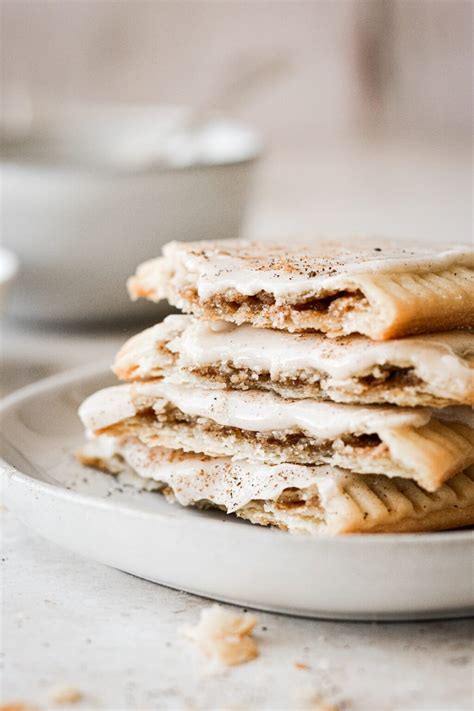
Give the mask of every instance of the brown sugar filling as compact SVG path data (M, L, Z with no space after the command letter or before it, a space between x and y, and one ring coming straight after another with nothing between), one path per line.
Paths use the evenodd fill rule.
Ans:
M192 287L188 287L179 291L180 297L192 305L197 305L206 316L232 316L242 313L249 315L280 313L289 315L293 312L309 312L334 318L339 318L351 311L367 309L368 301L359 289L352 292L345 291L319 298L309 297L303 298L296 303L279 304L273 295L261 290L255 295L244 295L234 290L229 290L223 294L215 294L211 299L201 300L196 289Z
M330 312L343 307L343 310L348 311L357 306L360 306L362 302L366 305L368 303L362 292L357 290L353 292L341 291L336 294L316 299L312 298L293 305L293 309L297 311L305 311Z
M378 456L386 451L386 446L375 433L359 435L346 434L335 440L318 440L301 432L287 431L257 432L226 426L222 426L207 418L190 416L170 405L165 410L157 415L151 410L147 410L134 417L105 429L99 433L116 435L131 434L137 435L150 443L160 444L160 430L172 431L176 429L177 435L183 428L199 441L199 434L234 439L237 443L245 441L273 453L277 447L286 462L298 464L314 464L316 454L329 455L333 452L354 456L358 454Z
M362 376L357 379L360 384L369 388L375 386L383 384L384 386L396 388L403 387L413 387L421 385L423 381L416 375L413 368L399 368L392 366L382 366L377 368L377 372L364 376Z
M320 503L317 494L305 498L304 490L294 487L289 487L283 491L275 502L275 507L282 510L289 510L306 507L311 508L319 506Z
M317 372L310 373L303 371L299 371L292 376L281 376L271 377L269 371L257 372L249 368L239 368L230 363L225 363L218 366L209 366L197 368L190 368L189 372L199 377L224 384L229 388L248 389L261 387L266 390L271 383L288 388L294 387L300 384L311 385L315 392L321 392L321 373ZM384 386L384 388L397 389L401 387L414 387L422 384L422 380L417 376L412 368L400 368L392 366L379 366L374 373L354 378L354 381L365 388L372 389L378 386Z

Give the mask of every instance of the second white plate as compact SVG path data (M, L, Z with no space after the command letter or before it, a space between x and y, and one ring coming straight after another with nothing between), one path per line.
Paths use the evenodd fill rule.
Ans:
M245 606L300 615L340 619L407 619L462 616L471 613L474 607L474 532L469 530L433 534L348 536L335 539L301 537L258 527L215 512L187 509L167 503L159 494L143 493L120 485L110 476L78 466L72 454L84 438L77 414L78 404L91 392L113 382L105 367L94 367L54 376L7 397L2 406L4 497L6 504L24 523L52 541L95 560L161 584Z

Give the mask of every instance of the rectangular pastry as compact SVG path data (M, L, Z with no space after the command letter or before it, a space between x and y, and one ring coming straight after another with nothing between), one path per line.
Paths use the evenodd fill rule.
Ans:
M454 331L381 342L375 342L358 335L329 339L318 333L291 334L287 332L219 322L198 321L191 316L174 315L128 340L116 356L113 371L120 379L129 381L159 379L197 387L270 390L286 398L308 398L350 403L440 407L458 404L474 405L474 333Z
M331 337L359 333L378 341L413 334L474 327L474 249L464 245L430 247L409 243L366 242L298 244L282 245L266 242L249 242L241 240L225 240L213 242L170 243L163 248L163 257L142 264L127 284L132 298L144 297L154 301L165 299L182 310L202 318L297 332L311 330L324 332Z
M168 498L186 506L215 507L261 525L270 525L295 533L336 535L352 533L411 532L438 530L467 526L474 524L474 467L458 474L434 493L428 493L409 480L372 475L363 476L327 466L309 466L290 464L267 465L248 461L237 461L227 458L214 458L155 447L150 449L135 438L111 438L103 435L92 440L77 456L83 464L100 468L122 477L124 481L149 490L161 490Z
M269 392L189 388L160 381L150 381L111 387L93 394L81 406L79 413L86 428L93 433L117 436L133 435L146 444L216 456L227 456L270 464L287 463L315 465L325 463L363 474L382 474L413 479L426 490L435 491L445 481L474 462L474 429L468 424L469 414L466 408L452 408L450 412L375 406L368 407L317 401L312 399L288 400Z

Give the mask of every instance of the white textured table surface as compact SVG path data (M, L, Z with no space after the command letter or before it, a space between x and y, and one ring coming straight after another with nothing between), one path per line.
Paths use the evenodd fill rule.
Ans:
M322 622L258 613L257 633L261 654L256 661L222 674L209 674L206 663L179 632L184 625L195 623L207 601L143 581L77 557L39 538L3 510L2 593L3 665L2 702L24 701L46 709L49 689L59 684L69 684L83 692L84 700L78 708L128 709L249 710L290 711L312 707L309 700L317 695L350 711L421 711L466 711L474 705L472 650L474 624L472 620L379 624ZM407 159L394 147L378 147L367 158L361 149L338 153L326 146L317 162L302 149L296 161L283 153L263 165L253 210L247 223L247 233L260 235L321 232L331 234L371 232L468 239L472 228L469 155L461 147L451 152L427 153L424 147L410 152L410 171L406 171ZM2 391L6 392L58 370L99 360L110 360L117 347L130 331L78 334L11 328L4 330Z
M397 624L324 622L258 613L257 635L261 656L255 661L219 674L209 674L207 663L179 632L183 626L195 623L206 600L161 587L70 554L28 532L9 513L3 512L5 538L2 556L3 582L4 700L23 700L45 707L49 690L58 684L69 684L84 693L82 707L111 709L186 709L192 710L256 709L280 710L311 709L310 698L318 694L348 710L373 711L392 710L467 711L472 708L472 668L469 664L474 622L467 620ZM296 668L297 663L307 664L308 668Z

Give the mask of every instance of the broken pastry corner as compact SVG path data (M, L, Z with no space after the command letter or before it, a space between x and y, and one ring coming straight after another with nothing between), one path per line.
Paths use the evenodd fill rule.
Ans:
M252 633L256 624L256 617L248 613L236 613L219 605L215 604L202 610L198 624L193 627L187 627L183 629L183 634L195 644L201 652L211 659L225 666L234 666L246 663L255 659L259 653L258 647Z

